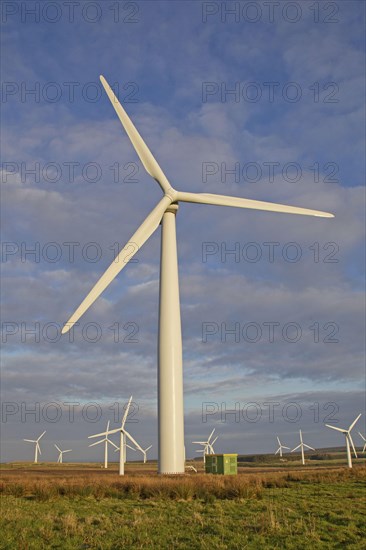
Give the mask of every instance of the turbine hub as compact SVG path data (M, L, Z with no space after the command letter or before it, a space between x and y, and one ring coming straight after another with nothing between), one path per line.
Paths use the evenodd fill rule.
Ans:
M171 187L166 191L165 195L169 197L172 201L173 202L175 202L177 200L178 196L178 192L174 189Z

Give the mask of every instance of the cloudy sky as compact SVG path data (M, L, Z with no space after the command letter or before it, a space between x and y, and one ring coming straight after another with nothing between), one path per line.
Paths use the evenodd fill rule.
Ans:
M135 402L130 431L146 446L153 444L151 458L157 455L157 376L156 355L160 238L160 228L76 326L73 336L60 337L60 328L162 195L159 186L145 173L98 81L101 73L108 79L174 187L186 191L218 193L296 205L334 212L335 220L184 204L180 205L177 222L184 360L185 438L188 457L196 453L190 441L206 436L215 426L218 436L216 452L273 452L277 434L294 447L301 427L309 444L316 447L340 445L340 437L323 426L328 420L345 427L365 408L364 331L364 95L364 4L359 2L172 2L160 1L116 2L2 2L3 41L2 72L3 143L1 177L3 216L2 267L3 271L2 360L2 460L28 460L33 452L21 439L34 437L46 430L43 459L54 460L53 442L74 449L73 460L99 460L99 448L88 450L85 438L111 421L114 426L130 394ZM364 431L364 414L357 428Z

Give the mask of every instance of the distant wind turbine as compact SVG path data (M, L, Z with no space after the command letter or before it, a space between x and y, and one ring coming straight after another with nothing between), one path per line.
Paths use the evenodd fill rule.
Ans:
M290 450L290 448L281 444L279 437L277 436L278 445L280 446L278 448L275 453L276 456L279 452L282 459L282 449L286 449Z
M108 435L105 435L105 437L99 441L96 442L89 445L89 447L91 447L104 443L104 468L107 469L108 467L108 444L111 444L117 450L119 450L119 447L112 441L108 438ZM108 421L107 426L106 433L108 433L110 424L110 421Z
M119 449L120 453L119 468L119 475L124 475L125 453L125 438L127 437L135 446L139 450L143 453L144 451L131 435L125 428L125 426L132 399L131 395L122 420L121 427L113 430L108 430L105 432L89 436L89 438L93 438L97 437L106 436L119 432L120 432L120 442Z
M152 447L152 445L151 445L145 449L142 449L143 457L143 459L144 465L147 461L147 451L151 449Z
M24 441L29 442L35 443L35 452L34 463L38 463L38 452L41 456L41 451L39 443L40 439L43 437L46 432L45 430L38 438L39 439L34 440L24 439Z
M195 452L202 453L203 455L203 460L205 464L205 458L206 454L214 454L214 450L213 445L216 441L218 439L218 435L212 442L211 439L215 431L215 427L211 433L207 440L208 441L194 441L191 443L196 444L203 445L203 449L199 449Z
M316 210L230 196L204 193L181 192L173 188L161 168L104 77L100 76L100 80L135 150L148 174L160 185L164 195L116 257L63 327L62 334L66 334L110 284L161 224L160 287L158 352L158 430L159 446L158 450L159 474L181 474L185 471L184 448L183 374L182 365L182 343L176 233L176 216L179 202L242 208L289 214L295 214L328 218L333 218L333 214Z
M54 445L59 452L59 454L57 462L58 463L62 464L63 462L63 454L66 453L73 451L71 450L64 450L62 451L56 444Z
M352 438L351 433L350 433L353 428L361 416L361 414L359 414L356 419L352 422L348 429L344 429L340 428L330 425L326 424L326 426L330 428L340 432L344 434L345 436L347 452L348 468L352 468L351 446L352 446L354 453L354 454L357 459L357 455L355 447Z
M301 448L302 464L305 465L304 449L305 447L308 449L315 451L315 449L303 443L302 435L302 431L300 429L299 434L300 432L300 444L295 448L290 451L293 452L300 448Z
M366 438L360 433L362 432L358 432L358 433L362 439L363 439L364 443L362 451L362 453L365 453L366 449Z

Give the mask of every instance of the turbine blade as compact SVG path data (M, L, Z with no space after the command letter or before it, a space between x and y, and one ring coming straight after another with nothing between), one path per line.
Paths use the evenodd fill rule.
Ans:
M131 435L125 430L123 430L125 435L126 435L135 446L136 448L142 452L143 452L143 449L141 447Z
M66 450L64 451L62 452L64 453L70 452L73 450Z
M126 447L133 451L135 451L137 450L133 447L127 444L126 443Z
M152 445L149 446L149 447L145 449L145 453L146 452L152 448Z
M279 438L277 435L277 440L279 445L281 445L281 443Z
M299 445L290 451L293 452L297 450L297 449L301 448L301 444Z
M161 219L166 209L171 204L172 199L165 195L163 198L150 213L112 263L100 278L64 326L62 330L62 334L67 333L70 329L88 309L102 293L125 266L159 226ZM131 246L135 249L131 253Z
M89 447L93 447L94 446L105 442L105 440L102 440L98 441L89 445Z
M36 446L38 447L38 451L40 455L42 454L41 451L38 441L37 440Z
M210 442L211 438L215 431L215 427L210 434L209 439L208 437L207 443Z
M279 453L280 452L280 448L279 447L275 453L275 455Z
M330 428L338 431L342 433L347 433L347 430L343 429L333 426L326 424L324 425Z
M54 443L55 448L60 452L62 452L60 448L55 444Z
M127 419L131 403L132 399L132 394L129 400L123 416L121 427L124 428L125 423Z
M115 447L116 450L119 450L119 447L112 441L107 438L107 442L111 444L111 445Z
M45 431L38 437L37 441L38 441L45 435L46 431Z
M105 78L101 75L100 80L121 122L131 142L145 169L159 184L163 191L167 191L171 186L168 180L154 157L129 117L119 102L116 96L111 88Z
M89 438L94 438L98 437L107 436L111 434L113 434L121 431L121 428L116 428L118 429L110 430L107 432L100 433L93 435L87 437Z
M349 433L353 428L354 426L362 415L363 414L359 414L355 420L353 421L348 430Z
M243 208L268 211L304 215L331 218L335 217L331 213L286 205L268 202L222 195L196 193L178 192L176 200L186 202L224 206L236 207Z
M352 446L355 457L356 458L357 458L357 454L354 443L353 441L350 433L349 432L347 437L348 437L350 442Z
M23 441L35 443L38 441L35 440L23 439Z
M315 449L310 446L309 446L305 444L304 445L303 443L304 447L306 447L311 450L315 451Z
M289 447L285 446L282 445L282 448L285 449L291 449Z
M358 433L363 440L364 441L366 442L366 438L360 433L362 432L358 432Z

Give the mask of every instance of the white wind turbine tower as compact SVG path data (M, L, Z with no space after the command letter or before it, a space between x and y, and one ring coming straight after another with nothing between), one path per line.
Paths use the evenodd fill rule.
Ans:
M73 451L71 450L66 450L62 451L56 444L54 445L59 452L59 454L57 462L58 463L62 464L63 462L63 454L66 453Z
M363 439L364 443L362 451L362 453L365 453L366 449L366 438L360 433L362 432L358 432L358 433L362 439Z
M203 460L205 464L205 458L206 454L214 454L213 444L215 443L218 438L218 435L211 443L211 439L215 431L215 427L211 433L207 440L208 441L194 441L191 443L196 444L203 445L203 449L196 450L196 452L201 453L203 453Z
M124 464L126 464L127 460L127 448L135 452L136 452L137 449L136 449L128 444L127 445L126 438L125 436L124 439L124 452L123 456ZM114 452L116 452L120 450L120 447L116 446L116 448Z
M89 436L89 438L93 438L97 437L106 436L119 432L120 432L120 444L119 449L120 453L119 468L119 475L124 475L125 453L125 442L126 436L134 444L137 449L143 452L143 450L140 446L135 440L127 431L124 427L127 419L128 414L132 399L131 395L122 420L121 427L116 429L111 430L101 433Z
M326 424L326 426L330 428L338 431L344 434L345 435L347 452L348 466L350 468L352 468L351 444L354 452L355 458L357 458L357 455L355 447L350 433L353 428L361 416L361 414L359 414L356 419L352 422L348 429L343 429L333 426Z
M99 441L96 442L89 445L89 447L91 447L104 443L104 468L107 469L108 467L108 444L111 444L114 448L115 446L115 450L119 450L119 447L112 441L108 438L108 435L105 435L105 437ZM106 434L109 431L110 421L108 421L106 430Z
M34 440L24 439L24 441L29 442L35 443L35 454L34 463L38 463L38 452L41 456L41 451L39 443L40 439L43 437L46 432L45 430L38 438L39 439Z
M176 224L175 220L179 202L185 202L296 214L330 218L335 216L329 213L291 206L229 196L201 193L181 192L173 188L155 159L105 79L101 76L101 81L110 100L138 155L147 172L155 179L162 189L164 196L146 218L134 234L63 327L62 333L66 333L89 308L162 223L160 270L160 293L158 349L158 406L159 444L158 448L159 472L163 474L179 474L185 472L184 451L184 424L182 358L182 343L177 254L176 233Z
M305 465L304 449L305 447L308 449L315 451L315 449L303 443L302 434L301 430L299 431L300 435L300 443L298 446L291 450L291 452L293 452L300 448L301 448L302 464Z
M279 452L282 459L282 449L286 449L290 450L290 448L281 444L279 437L277 436L278 445L280 446L278 448L275 453L276 456Z

